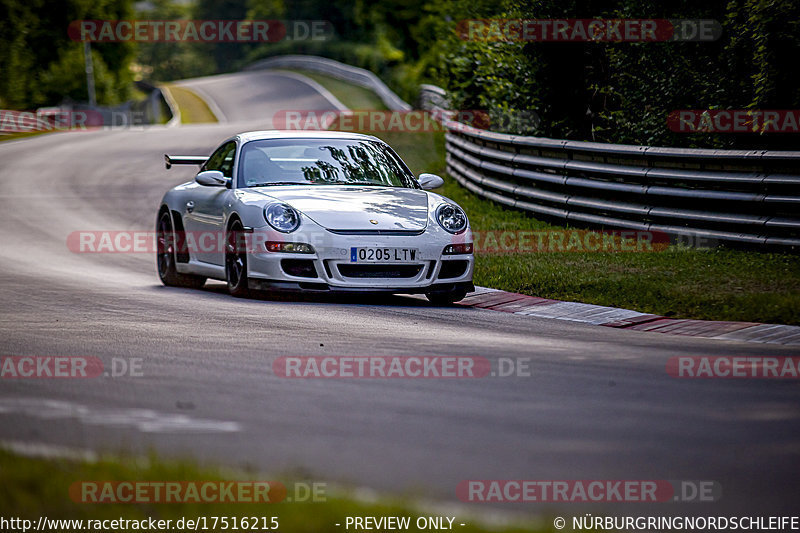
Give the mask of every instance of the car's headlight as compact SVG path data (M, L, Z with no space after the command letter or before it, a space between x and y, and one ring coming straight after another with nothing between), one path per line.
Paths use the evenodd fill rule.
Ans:
M278 231L285 233L290 233L297 229L300 223L300 215L296 210L287 204L279 203L273 203L264 208L264 216L269 225Z
M436 211L436 219L442 228L451 233L456 234L464 231L467 225L467 216L461 208L453 204L448 204L447 203L439 206Z

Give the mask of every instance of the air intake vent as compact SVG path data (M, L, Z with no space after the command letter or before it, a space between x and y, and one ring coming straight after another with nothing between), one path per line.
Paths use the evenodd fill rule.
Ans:
M281 267L286 274L293 276L309 278L317 278L317 275L313 260L303 259L283 259L281 262Z
M341 264L337 266L342 276L350 278L412 278L418 275L423 267L422 265L361 265Z
M441 267L438 278L443 279L456 278L464 275L468 267L468 261L460 260L451 260L447 261L442 261Z

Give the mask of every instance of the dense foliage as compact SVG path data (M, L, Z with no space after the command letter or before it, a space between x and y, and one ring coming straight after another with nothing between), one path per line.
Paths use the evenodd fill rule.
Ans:
M133 19L133 0L0 0L0 107L16 109L30 109L41 106L58 104L65 99L87 101L87 93L83 43L72 40L68 33L69 22L87 19ZM92 57L98 103L113 104L126 100L130 96L132 76L130 65L136 51L131 43L92 44Z
M796 134L743 134L673 133L667 126L667 115L675 109L800 109L800 86L796 82L794 61L800 54L800 3L793 0L677 0L667 3L654 0L438 0L431 2L389 0L371 4L357 0L352 12L341 8L336 1L324 4L340 19L357 21L358 32L340 31L338 41L331 43L294 43L290 49L332 57L370 69L380 74L401 96L413 102L420 83L428 82L446 87L455 108L487 110L506 131L559 138L673 146L758 147L796 149ZM722 25L722 36L714 42L500 42L463 40L456 31L458 22L467 19L596 18L714 19ZM248 59L285 52L290 47L285 44L251 50ZM311 13L323 17L310 0L294 16ZM541 121L514 119L537 114Z
M588 0L507 0L481 3L474 0L455 0L443 5L438 20L484 18L590 18L712 18L723 24L722 38L713 42L675 42L621 43L617 42L549 43L468 42L456 37L452 22L439 22L435 55L428 54L426 74L447 88L459 108L477 108L514 113L534 109L542 119L537 135L560 138L677 146L775 146L796 149L795 134L752 135L671 133L665 119L673 109L797 109L800 105L800 93L793 64L800 51L800 4L792 0L711 0L702 2L677 0L667 3L651 0L592 1Z
M674 0L668 3L652 0L197 0L189 3L172 0L152 0L140 3L139 18L327 20L336 31L332 40L267 43L138 43L136 64L130 65L133 44L93 45L99 101L109 103L124 97L131 75L163 81L235 70L257 59L285 53L319 54L375 71L405 100L415 102L421 82L445 86L456 109L488 110L501 130L559 138L679 146L796 148L793 134L673 134L666 125L669 111L685 109L800 109L800 86L796 83L794 60L800 56L800 4L794 0ZM65 28L69 21L84 18L130 18L131 0L0 0L2 24L0 35L0 96L3 106L19 108L54 103L65 97L85 99L82 47L68 38ZM503 42L462 40L456 32L458 22L467 19L596 18L698 18L718 20L722 27L722 38L712 42ZM540 121L512 119L537 115Z

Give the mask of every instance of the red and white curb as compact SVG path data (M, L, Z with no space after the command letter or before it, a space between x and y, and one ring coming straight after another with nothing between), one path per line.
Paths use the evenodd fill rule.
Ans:
M800 327L787 325L681 319L674 319L652 314L647 314L636 311L575 302L567 302L542 298L482 287L476 287L476 291L460 301L458 305L487 309L522 315L571 321L615 328L726 340L789 345L800 345Z

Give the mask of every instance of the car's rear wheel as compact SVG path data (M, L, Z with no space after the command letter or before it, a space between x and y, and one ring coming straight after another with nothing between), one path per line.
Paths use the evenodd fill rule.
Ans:
M162 283L167 286L183 287L188 288L201 288L206 282L206 277L184 274L177 272L175 256L176 238L173 230L171 217L169 212L164 210L159 217L156 228L157 234L157 246L156 255L158 272Z
M249 294L247 270L247 249L244 228L239 220L235 220L231 225L227 235L225 261L225 269L228 288L229 292L234 296L241 297L245 297Z
M458 288L450 291L435 291L426 293L426 297L432 304L439 305L449 305L461 300L465 297L467 293L465 289Z

